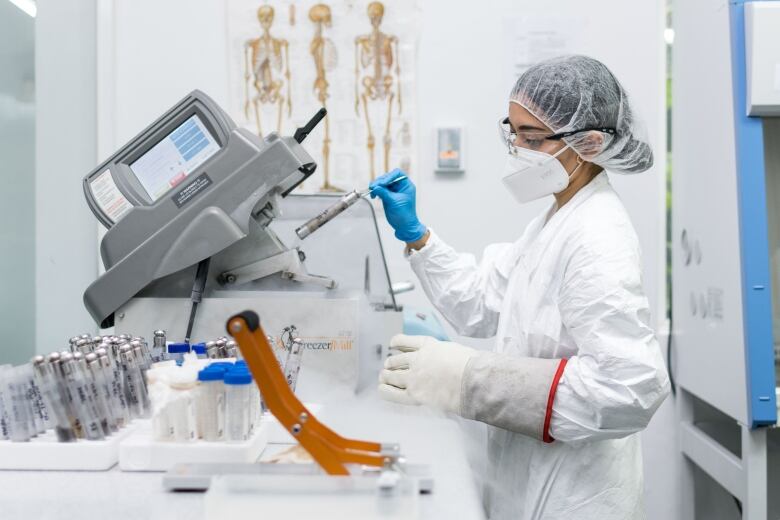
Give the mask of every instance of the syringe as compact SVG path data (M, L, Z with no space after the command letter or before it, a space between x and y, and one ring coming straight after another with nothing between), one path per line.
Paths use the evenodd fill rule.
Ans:
M336 203L331 206L315 217L311 219L295 230L296 235L302 240L343 212L354 204L360 199L370 194L373 188L362 191L353 190L345 195ZM405 176L400 176L384 186L388 186L408 178Z

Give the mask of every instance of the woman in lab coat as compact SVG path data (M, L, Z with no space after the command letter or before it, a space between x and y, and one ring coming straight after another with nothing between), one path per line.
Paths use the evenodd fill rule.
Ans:
M399 240L406 242L409 261L429 299L462 336L497 338L492 353L428 337L398 335L390 343L396 353L388 358L380 375L380 396L404 404L425 404L488 424L489 479L484 503L490 519L644 519L641 452L639 434L669 392L668 377L650 321L650 310L641 281L641 255L637 236L624 206L610 184L607 173L639 173L653 166L652 150L640 136L628 96L612 73L599 61L583 56L569 56L538 63L517 80L509 99L508 116L498 123L509 151L502 183L520 203L554 194L552 205L529 224L517 241L488 246L479 264L471 254L458 253L416 218L415 187L410 180L392 181L404 173L396 170L371 183Z

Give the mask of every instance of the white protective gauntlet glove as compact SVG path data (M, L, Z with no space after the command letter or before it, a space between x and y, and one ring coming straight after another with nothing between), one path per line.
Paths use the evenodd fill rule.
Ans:
M379 378L379 394L383 399L409 405L429 405L451 413L461 415L463 376L469 360L478 354L477 350L452 342L444 342L428 336L409 336L401 334L391 338L390 347L401 352L387 358Z
M556 387L566 364L566 360L519 357L489 352L480 352L456 343L439 341L432 337L397 335L391 339L390 347L402 353L389 356L379 377L379 394L384 399L404 404L433 406L445 411L547 442L552 442L549 427Z

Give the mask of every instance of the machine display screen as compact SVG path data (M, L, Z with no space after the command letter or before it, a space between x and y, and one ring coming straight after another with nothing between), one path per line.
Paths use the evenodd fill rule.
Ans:
M219 150L220 146L206 128L198 116L193 115L156 145L129 166L153 201L157 200L171 189L185 180L188 175Z

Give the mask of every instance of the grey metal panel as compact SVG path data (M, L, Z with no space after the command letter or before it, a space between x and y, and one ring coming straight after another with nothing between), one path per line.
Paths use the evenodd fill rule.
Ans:
M692 393L744 424L748 424L739 247L736 168L732 107L732 86L729 35L729 10L727 1L688 0L675 4L675 33L673 73L673 246L674 370L678 383ZM683 231L689 247L682 247Z
M745 495L745 480L741 460L726 449L693 424L689 423L681 423L680 441L682 452L707 473L716 480L734 496L742 500Z

